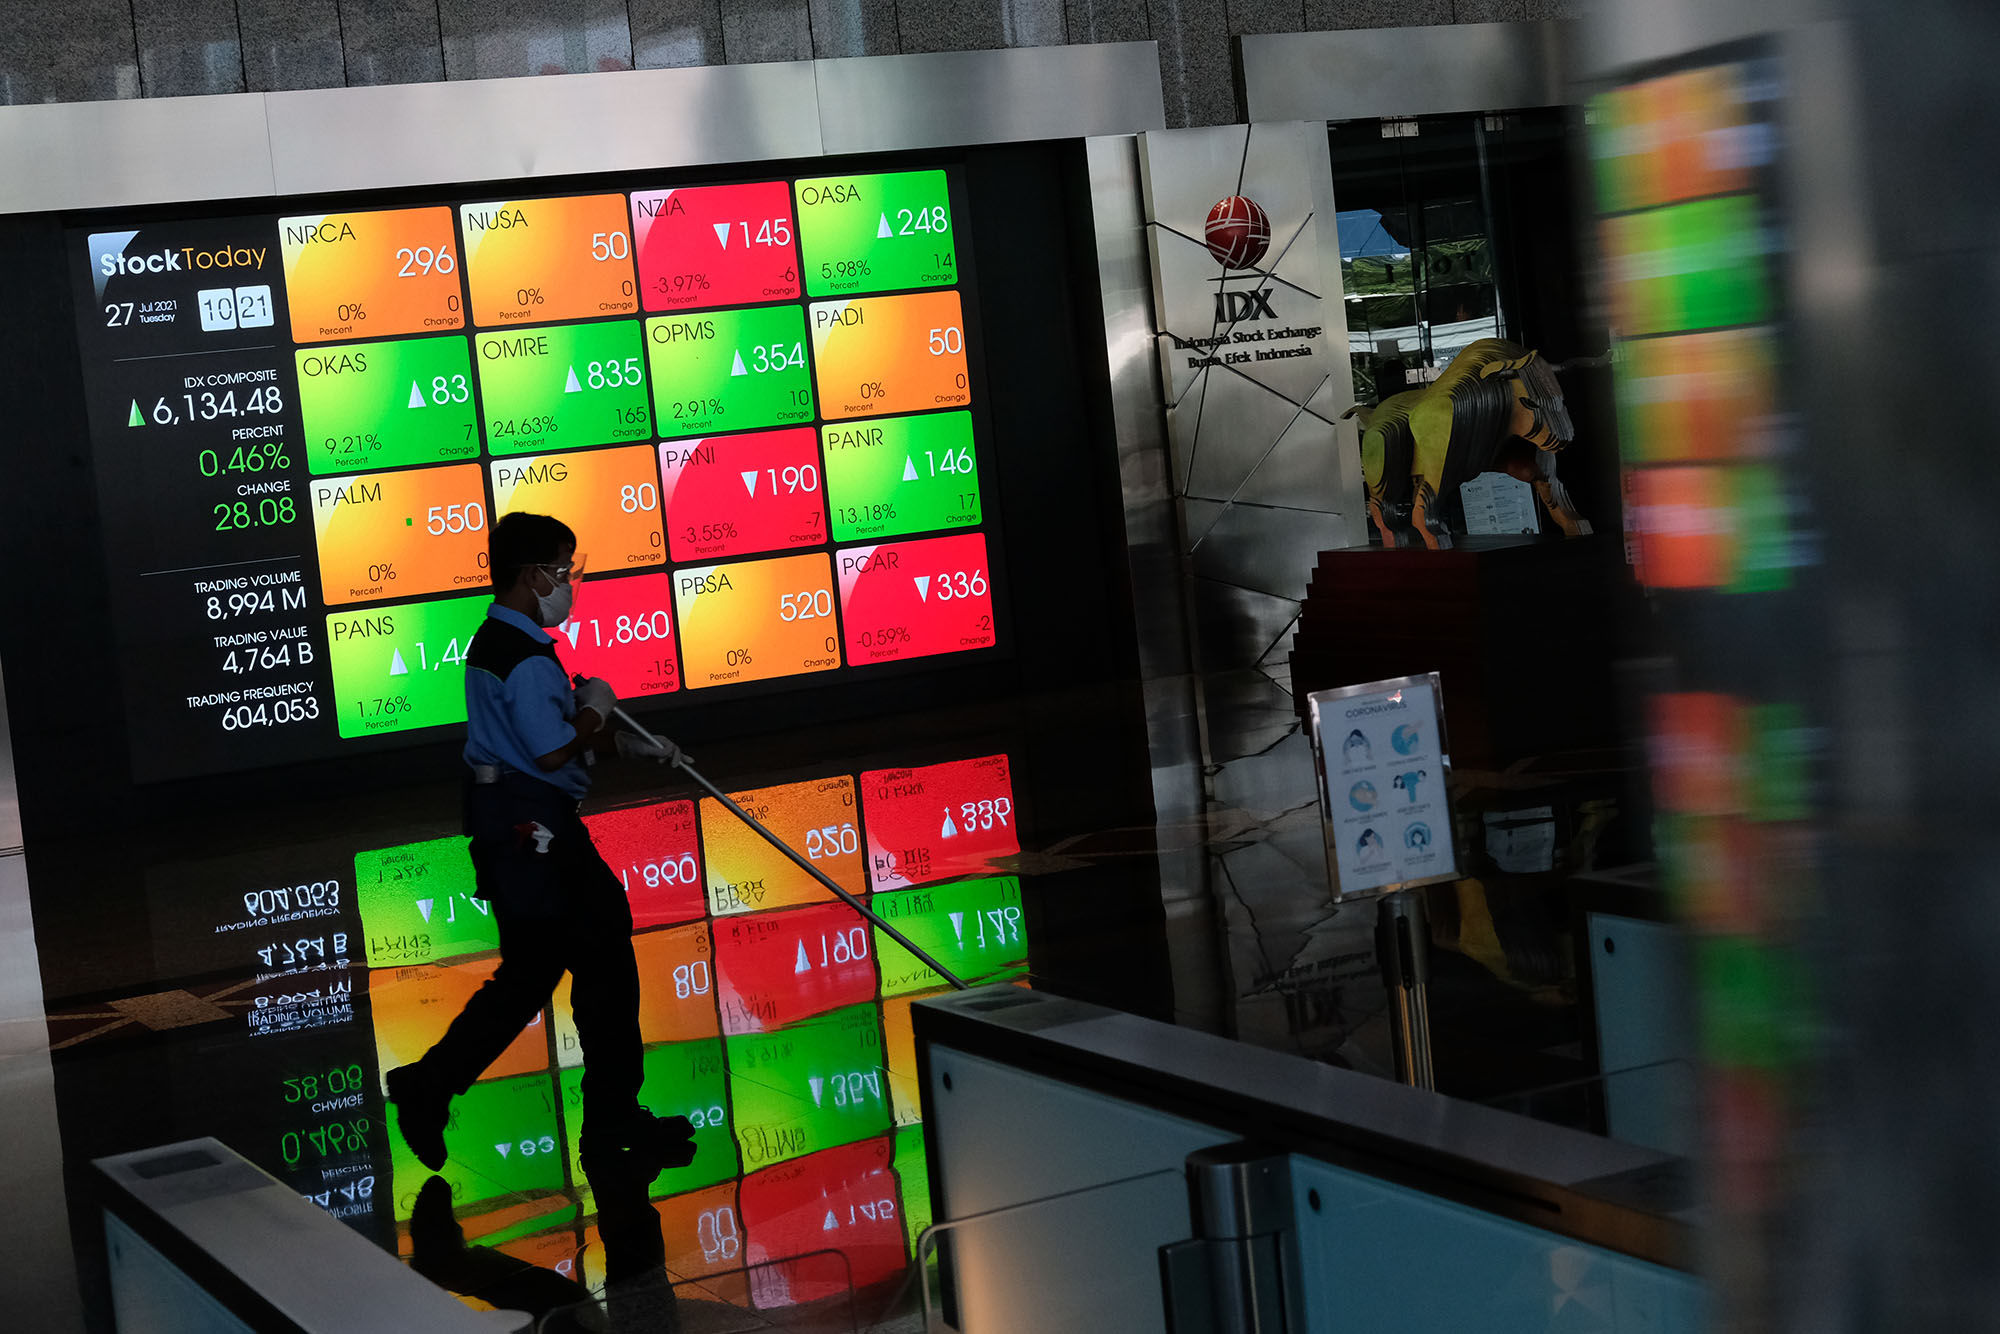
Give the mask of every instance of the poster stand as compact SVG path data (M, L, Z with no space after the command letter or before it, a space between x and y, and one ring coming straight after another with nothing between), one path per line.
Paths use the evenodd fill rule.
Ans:
M1335 903L1377 897L1376 950L1389 1006L1396 1075L1401 1082L1426 1089L1434 1087L1427 999L1429 935L1422 887L1459 878L1449 787L1450 761L1439 674L1434 672L1312 692L1307 701L1329 875Z
M1428 1090L1435 1088L1428 1009L1429 937L1425 899L1421 890L1402 890L1380 898L1375 932L1377 956L1389 1002L1389 1017L1396 1076L1400 1082Z

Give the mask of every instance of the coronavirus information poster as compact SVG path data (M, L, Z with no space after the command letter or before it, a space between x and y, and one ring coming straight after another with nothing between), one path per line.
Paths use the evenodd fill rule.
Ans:
M1438 677L1431 674L1315 692L1308 699L1329 865L1337 897L1371 895L1458 876L1447 787L1449 763Z

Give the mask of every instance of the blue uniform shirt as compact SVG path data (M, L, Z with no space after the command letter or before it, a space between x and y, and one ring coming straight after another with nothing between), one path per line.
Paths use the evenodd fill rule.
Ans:
M495 655L477 654L466 665L468 732L464 758L469 765L498 765L544 780L574 798L583 798L590 786L590 775L579 757L553 772L542 771L535 758L560 749L576 736L574 693L560 663L552 656L534 651L499 655L504 677L476 664ZM538 646L554 644L552 636L524 615L495 603L488 610L483 635L520 633Z

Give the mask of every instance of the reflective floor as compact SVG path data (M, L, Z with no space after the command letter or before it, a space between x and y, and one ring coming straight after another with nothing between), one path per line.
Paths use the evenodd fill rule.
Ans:
M396 792L314 802L235 828L225 818L148 857L83 838L29 850L74 1241L92 1322L104 1327L90 1158L212 1133L339 1219L474 1303L562 1313L646 1260L646 1225L630 1243L577 1159L582 1057L564 988L453 1109L448 1166L435 1178L408 1154L380 1091L383 1071L421 1055L495 965L497 938L456 829L456 789L422 780ZM1327 892L1309 748L1284 690L1250 672L1207 721L1217 763L1210 773L1155 767L1140 691L1119 687L717 746L694 757L705 773L949 968L972 982L1013 981L1385 1074L1382 990L1372 952L1373 907L1335 909ZM655 770L606 765L585 811L604 855L628 886L644 989L645 1102L696 1125L696 1158L646 1187L686 1328L870 1329L914 1321L913 1246L931 1216L909 1007L945 981L780 857L713 800ZM1440 1025L1477 1013L1497 1069L1466 1077L1484 1092L1516 1095L1574 1073L1575 999L1504 984L1465 955L1441 968ZM661 1295L623 1292L627 1327L663 1328ZM1183 803L1170 787L1200 792L1199 814L1155 815Z
M446 1169L435 1178L408 1154L381 1094L381 1073L422 1054L497 963L497 932L474 887L448 784L416 784L386 799L369 796L186 838L196 856L115 857L97 839L35 848L30 856L74 1237L89 1294L96 1224L83 1165L98 1155L212 1133L335 1216L470 1300L550 1311L601 1290L620 1267L619 1240L577 1157L582 1057L564 983L545 1011L455 1104ZM867 1328L916 1298L900 1288L930 1200L915 1086L910 1003L947 983L790 864L715 801L659 770L605 767L586 811L600 849L627 885L644 988L645 1103L696 1125L696 1158L649 1186L682 1307L721 1302L737 1322L686 1327L751 1328L809 1314L816 1328ZM1158 1012L1170 1010L1157 863L1148 853L1152 799L1133 698L1116 692L723 746L696 760L752 813L967 981L1030 980ZM660 1303L626 1293L626 1316Z

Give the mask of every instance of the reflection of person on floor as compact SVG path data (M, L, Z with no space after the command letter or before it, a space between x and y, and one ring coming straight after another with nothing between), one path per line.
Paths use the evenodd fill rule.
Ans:
M499 966L425 1057L386 1075L401 1134L419 1160L434 1171L444 1166L451 1099L464 1092L542 1009L565 970L572 976L572 1008L586 1057L581 1161L593 1180L606 1168L650 1179L693 1158L692 1127L686 1117L656 1118L637 1101L643 1076L639 1019L640 983L631 940L633 921L622 884L601 858L577 809L591 782L582 757L611 715L617 696L600 678L571 689L548 631L571 615L576 537L565 525L545 515L509 514L495 525L489 542L495 598L466 656L465 823L479 896L491 901L502 956ZM620 751L664 756L621 735Z
M487 1247L467 1247L462 1229L452 1213L452 1189L443 1177L432 1176L419 1191L410 1217L411 1267L432 1282L457 1294L474 1297L499 1309L523 1311L538 1317L590 1299L590 1290L575 1280Z
M630 1176L610 1181L602 1171L595 1181L599 1236L605 1250L604 1308L600 1313L589 1288L574 1279L486 1246L468 1247L452 1209L452 1188L442 1176L429 1177L417 1196L410 1219L411 1267L423 1277L455 1294L478 1299L498 1309L524 1312L538 1318L535 1328L553 1334L574 1330L606 1330L630 1329L655 1334L671 1334L677 1327L678 1307L671 1284L660 1271L663 1258L658 1215L646 1197L648 1182Z

